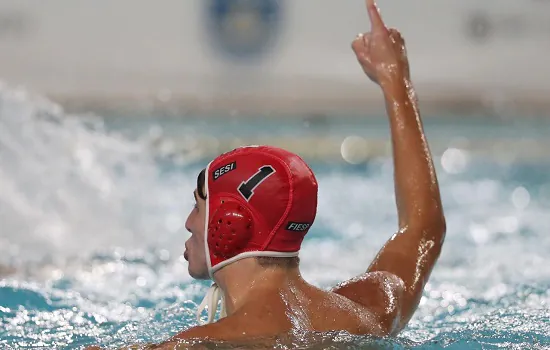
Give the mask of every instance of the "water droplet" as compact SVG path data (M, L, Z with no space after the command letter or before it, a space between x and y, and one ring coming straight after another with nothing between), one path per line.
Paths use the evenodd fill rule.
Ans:
M530 194L527 189L523 188L525 187L520 186L515 189L512 193L511 198L513 204L516 208L520 210L524 209L529 205L530 199Z
M167 250L161 250L159 253L159 257L161 261L168 261L170 257L170 252Z
M448 148L443 154L441 158L441 164L444 170L451 174L458 174L464 172L468 163L468 154L466 151L455 148Z
M136 284L141 287L145 286L147 282L145 278L142 276L140 276L136 278Z
M341 145L340 149L342 158L347 162L353 164L359 164L363 162L367 159L368 155L368 146L367 142L364 138L357 136L349 136L344 139Z
M485 226L476 224L472 224L470 228L470 233L474 241L478 244L483 244L488 241L489 237L490 239L490 234L488 230Z

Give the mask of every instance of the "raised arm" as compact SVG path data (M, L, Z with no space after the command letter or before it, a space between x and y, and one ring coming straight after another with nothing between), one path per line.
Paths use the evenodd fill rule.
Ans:
M338 287L334 291L373 309L381 315L381 321L386 323L388 333L395 334L405 326L415 311L422 294L423 288L440 253L446 230L438 184L432 159L423 129L414 89L409 76L409 67L404 42L397 30L388 30L384 24L373 0L367 0L367 6L372 27L371 32L358 36L353 43L352 47L364 72L375 82L380 85L383 92L390 124L394 164L394 176L399 225L399 231L392 236L380 251L365 274Z

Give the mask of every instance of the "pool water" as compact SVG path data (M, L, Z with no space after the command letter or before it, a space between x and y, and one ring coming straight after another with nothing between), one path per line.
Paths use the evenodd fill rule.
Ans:
M198 138L226 135L242 140L248 134L342 138L352 134L388 142L387 122L382 115L360 119L329 119L316 126L297 118L274 122L187 118L180 121L151 118L73 116L65 114L59 106L23 91L1 88L0 101L0 349L67 349L97 344L112 348L130 344L159 342L184 329L196 325L195 308L209 284L191 280L181 255L188 235L183 225L193 203L192 195L198 171L207 163L211 155L189 152ZM396 339L376 339L336 333L280 337L279 347L358 348L413 349L550 349L550 169L550 159L542 151L550 123L522 120L467 119L458 117L425 120L426 131L434 152L448 226L447 241L416 313L406 330ZM306 158L317 175L320 184L318 218L302 247L302 275L314 284L326 288L365 271L377 251L397 228L391 158L382 151L361 161L347 162L335 156ZM172 140L168 148L150 140ZM174 146L183 144L188 152L178 153ZM505 145L497 149L486 149L494 144Z

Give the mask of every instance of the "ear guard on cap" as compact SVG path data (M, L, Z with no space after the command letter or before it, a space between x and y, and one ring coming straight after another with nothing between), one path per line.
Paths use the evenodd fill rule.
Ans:
M231 199L223 199L210 221L208 227L208 235L207 240L213 268L219 262L232 258L242 252L253 236L254 230L254 223L251 214L248 209L236 201Z

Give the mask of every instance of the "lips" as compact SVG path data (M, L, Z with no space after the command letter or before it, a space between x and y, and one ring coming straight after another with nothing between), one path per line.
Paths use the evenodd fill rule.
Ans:
M188 247L187 245L188 241L186 241L185 244L185 248L184 253L183 255L185 260L188 261Z

